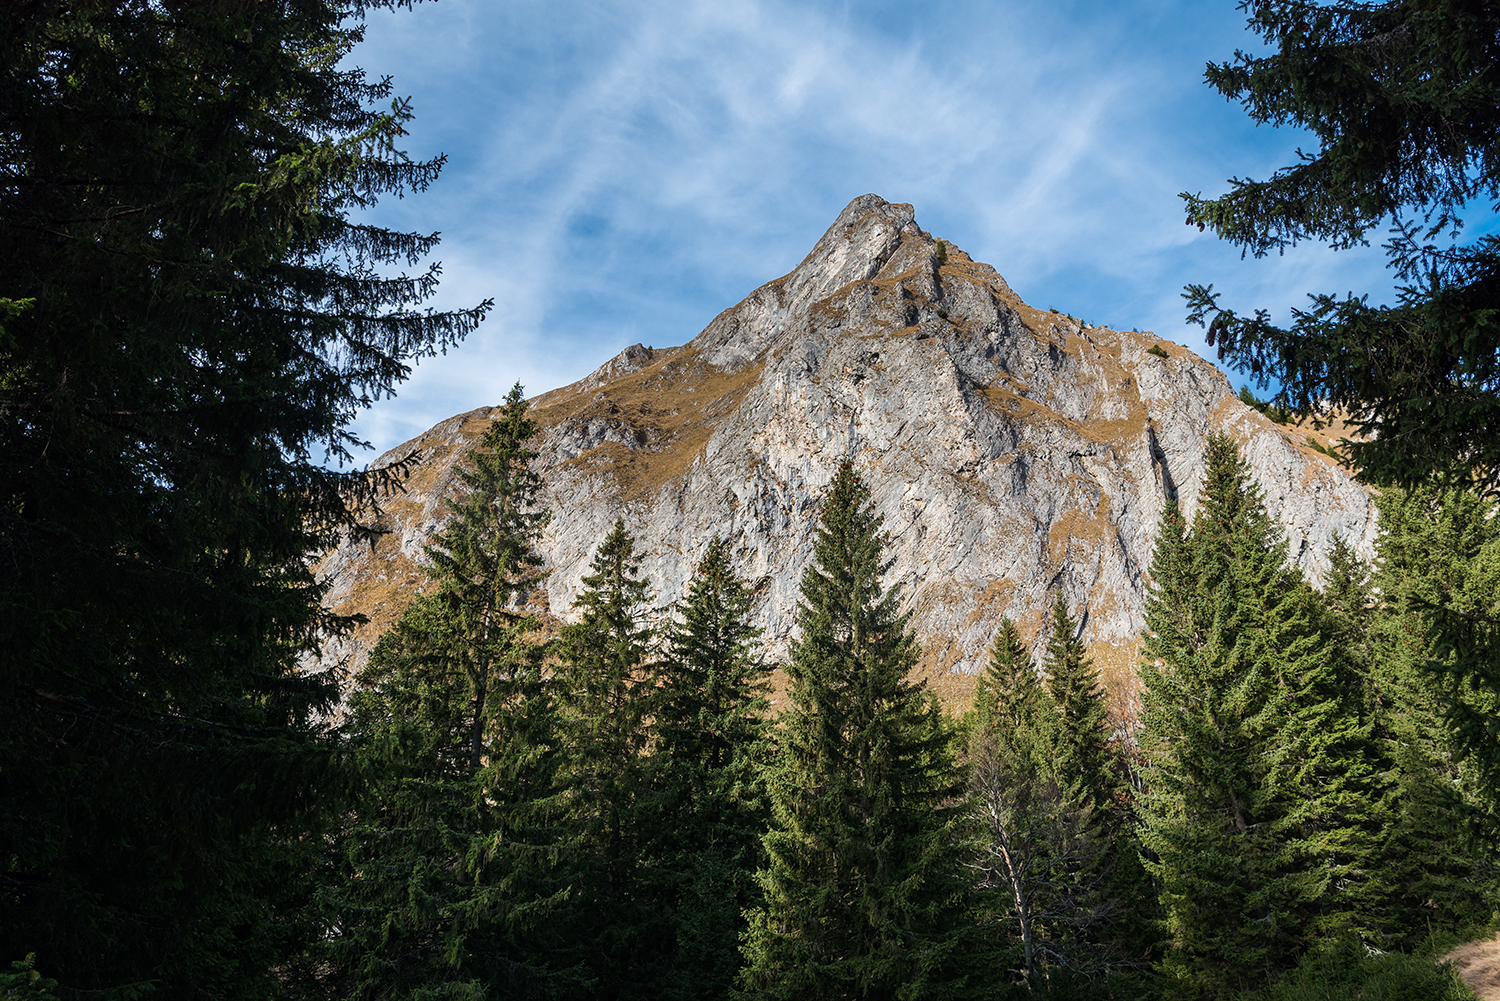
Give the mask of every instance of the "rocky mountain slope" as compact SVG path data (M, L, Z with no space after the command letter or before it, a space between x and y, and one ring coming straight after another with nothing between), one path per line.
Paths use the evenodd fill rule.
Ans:
M1003 615L1036 639L1054 592L1063 593L1118 695L1127 700L1154 539L1163 504L1176 496L1190 517L1196 502L1206 435L1223 430L1239 441L1300 566L1318 580L1332 534L1342 533L1368 554L1375 538L1374 509L1366 492L1314 444L1328 443L1323 432L1279 427L1238 401L1223 373L1188 350L1147 333L1110 330L1024 304L995 270L919 229L911 207L866 194L850 203L795 271L761 287L680 348L630 347L580 382L535 397L533 412L546 430L540 463L554 516L542 547L551 569L545 601L564 621L596 546L620 514L646 554L645 569L663 606L677 599L710 538L717 533L731 539L741 573L755 582L768 656L782 656L793 630L799 578L811 555L820 494L847 454L871 484L890 539L890 583L899 585L925 649L924 669L947 698L962 699ZM377 460L379 465L422 452L406 491L385 503L377 543L345 543L318 563L334 610L364 612L372 621L330 656L356 666L422 583L421 544L444 517L442 499L456 483L452 466L484 429L490 410L482 408L449 419Z

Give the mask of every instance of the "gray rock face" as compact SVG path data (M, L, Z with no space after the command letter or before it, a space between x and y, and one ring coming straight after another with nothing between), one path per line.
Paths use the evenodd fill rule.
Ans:
M1008 615L1040 644L1043 616L1056 592L1064 594L1114 689L1127 690L1162 507L1174 496L1190 518L1196 507L1207 435L1222 430L1239 441L1273 515L1286 529L1294 562L1319 581L1332 535L1341 533L1369 555L1376 524L1371 499L1333 460L1308 445L1330 440L1320 431L1281 428L1238 401L1221 371L1184 348L1145 333L1109 330L1025 305L993 269L921 231L910 207L867 195L852 201L800 265L718 316L693 341L673 349L628 348L583 381L535 397L533 412L546 429L540 465L554 517L541 546L551 568L546 600L564 621L594 551L618 514L636 536L660 604L678 599L711 537L730 538L742 575L755 582L768 655L781 657L793 632L799 580L811 557L821 493L846 455L867 480L890 540L890 585L900 585L933 678L970 676L981 668L1000 618ZM380 543L339 546L318 565L334 608L367 613L373 621L339 652L357 663L421 583L421 543L444 516L442 498L454 487L453 465L483 430L490 410L481 409L450 419L377 460L386 464L419 449L424 455L404 494L387 503Z

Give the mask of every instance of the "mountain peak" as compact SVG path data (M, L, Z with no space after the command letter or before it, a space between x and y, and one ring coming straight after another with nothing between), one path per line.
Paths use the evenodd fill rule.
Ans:
M1192 516L1209 433L1222 430L1236 439L1290 543L1292 558L1316 580L1335 532L1371 551L1375 516L1367 493L1318 447L1328 436L1312 428L1282 429L1237 400L1225 376L1200 356L1148 333L1089 327L1064 314L1030 308L992 268L920 230L911 207L867 194L850 202L795 270L756 289L679 348L629 347L581 382L535 397L532 412L545 431L537 466L547 482L546 504L556 513L541 546L549 566L546 603L564 621L592 553L619 515L635 535L660 605L679 599L704 548L715 534L731 541L739 572L755 582L768 657L781 657L794 630L798 583L813 550L821 492L846 454L867 478L890 540L891 573L925 648L924 668L950 696L961 699L1004 616L1040 644L1051 597L1063 594L1112 684L1127 702L1160 512L1174 498ZM392 456L423 448L423 463L386 515L391 532L372 547L344 546L328 555L318 569L336 610L371 616L348 652L356 662L422 583L421 544L444 517L455 464L488 423L490 411L478 410L439 425Z

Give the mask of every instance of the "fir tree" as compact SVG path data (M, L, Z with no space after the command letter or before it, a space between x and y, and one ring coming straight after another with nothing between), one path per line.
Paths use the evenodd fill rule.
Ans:
M1057 593L1052 608L1052 627L1044 665L1051 702L1057 709L1056 735L1053 744L1055 773L1079 804L1101 813L1111 805L1118 785L1108 744L1107 709L1104 690L1078 633L1078 625L1068 612L1062 594Z
M982 876L985 886L998 889L1019 941L1024 981L1035 986L1061 979L1052 986L1062 991L1068 975L1092 976L1128 965L1147 949L1149 916L1135 913L1150 904L1144 898L1144 874L1134 856L1136 844L1123 808L1122 765L1110 741L1104 692L1078 635L1078 629L1060 596L1053 603L1045 688L1039 681L1008 619L994 645L991 665L976 692L976 717L995 716L994 707L1019 704L1026 707L1014 727L977 730L970 743L971 799L985 835L980 839Z
M1208 324L1208 344L1219 343L1221 357L1279 387L1277 402L1304 413L1331 407L1364 431L1345 445L1367 482L1413 486L1433 478L1497 485L1500 455L1493 429L1500 421L1500 381L1497 377L1500 239L1491 233L1463 243L1461 215L1478 207L1485 216L1500 197L1500 159L1493 140L1500 118L1500 12L1492 4L1389 0L1379 3L1278 1L1241 4L1268 51L1207 66L1205 80L1227 98L1241 101L1253 121L1306 129L1313 135L1308 154L1264 180L1233 179L1229 193L1211 200L1183 193L1189 219L1258 256L1312 239L1341 248L1363 244L1373 229L1392 226L1387 255L1401 286L1395 306L1372 306L1363 295L1319 295L1284 328L1273 324L1265 310L1243 315L1220 309L1211 287L1188 286L1190 320Z
M380 640L360 680L350 731L378 776L369 801L341 840L350 875L328 901L339 917L327 954L343 973L354 996L378 996L407 991L501 989L515 997L545 997L577 981L574 971L560 971L543 943L549 919L567 889L549 861L558 847L549 828L556 820L556 713L543 676L537 620L519 604L542 581L536 543L550 515L536 503L542 480L530 468L538 429L517 384L460 469L461 493L448 501L449 521L427 544L429 588Z
M845 459L834 478L823 506L813 563L802 576L797 635L788 667L790 707L783 718L778 759L769 779L773 826L765 839L767 866L759 876L766 903L751 914L742 983L760 996L779 998L915 998L955 996L964 986L954 969L962 956L962 908L957 818L947 805L960 790L947 728L934 699L909 676L919 656L916 640L897 608L898 592L881 587L884 542L867 487Z
M299 896L300 855L343 810L353 778L321 722L339 696L338 678L301 670L322 637L352 625L327 613L305 556L325 549L381 484L400 480L402 464L372 476L338 472L358 443L349 426L356 412L403 381L411 360L459 342L488 306L451 313L420 309L438 286L437 264L416 267L438 244L435 234L399 233L366 221L381 195L420 192L436 178L444 158L409 158L399 148L412 108L347 62L365 10L404 4L302 0L0 5L0 173L0 462L6 494L0 505L0 767L0 957L36 954L67 990L104 991L150 980L164 997L209 990L239 998L278 990L277 968L320 931L284 909Z
M759 900L754 878L767 818L762 772L769 746L766 691L769 670L758 654L760 630L749 623L754 596L732 569L729 542L715 535L700 562L675 619L668 628L665 654L656 666L655 737L649 763L658 797L652 823L657 856L664 871L676 928L676 949L661 995L670 999L717 998L730 994L739 965L738 939L744 928L743 912Z
M1345 619L1356 632L1360 632L1367 622L1373 595L1373 586L1371 570L1343 535L1336 533L1331 540L1327 556L1329 567L1325 582L1324 593L1330 609Z
M1003 747L1030 761L1045 752L1034 737L1044 732L1056 713L1049 694L1038 677L1035 666L1014 622L1008 616L1001 621L986 668L977 681L969 730L977 735L990 734Z
M620 517L596 553L574 606L581 618L563 628L558 643L557 681L562 705L566 764L563 776L574 888L569 907L572 923L564 952L589 969L595 981L591 996L602 998L633 997L649 993L672 953L674 934L660 898L660 873L651 865L647 776L644 758L648 740L655 633L647 621L650 584L640 573L640 556Z
M1149 763L1141 808L1149 869L1159 882L1171 942L1167 969L1208 991L1242 989L1291 964L1315 937L1360 924L1361 896L1367 895L1372 846L1371 770L1355 682L1338 652L1335 634L1312 591L1286 562L1286 544L1266 512L1232 441L1213 435L1197 514L1190 535L1170 508L1163 525L1153 566L1145 642L1142 744Z
M538 454L533 445L539 427L529 416L522 388L517 382L480 440L480 449L467 452L467 467L457 471L465 490L458 499L449 498L450 522L424 547L429 563L429 576L439 586L434 601L442 605L450 623L441 639L465 672L470 704L461 707L470 720L469 770L480 768L486 725L496 715L488 703L495 692L504 700L503 688L511 679L503 669L508 650L525 646L525 638L537 629L536 617L514 606L542 584L542 556L534 549L551 514L537 505L543 480L529 467ZM391 661L400 656L391 650Z

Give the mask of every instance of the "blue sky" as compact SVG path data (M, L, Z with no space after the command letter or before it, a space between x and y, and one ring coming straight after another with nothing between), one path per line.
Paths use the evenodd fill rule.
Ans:
M1079 2L789 3L772 0L601 2L442 0L407 11L373 12L355 61L414 99L416 114L407 148L415 158L447 153L445 174L428 193L382 204L372 218L395 228L442 232L443 287L434 305L455 307L493 296L496 311L461 347L420 364L396 396L365 411L354 430L375 445L366 460L456 413L497 402L518 379L532 395L579 378L628 344L680 345L757 286L792 269L850 199L865 192L914 204L920 226L997 268L1024 300L1115 327L1149 329L1208 355L1198 329L1186 327L1180 289L1187 282L1213 282L1235 308L1265 307L1280 321L1311 292L1369 292L1374 303L1391 301L1391 283L1379 246L1337 253L1313 245L1257 261L1184 224L1177 192L1221 193L1229 176L1261 177L1292 161L1305 134L1259 127L1202 82L1203 64L1255 46L1242 13L1223 0Z

